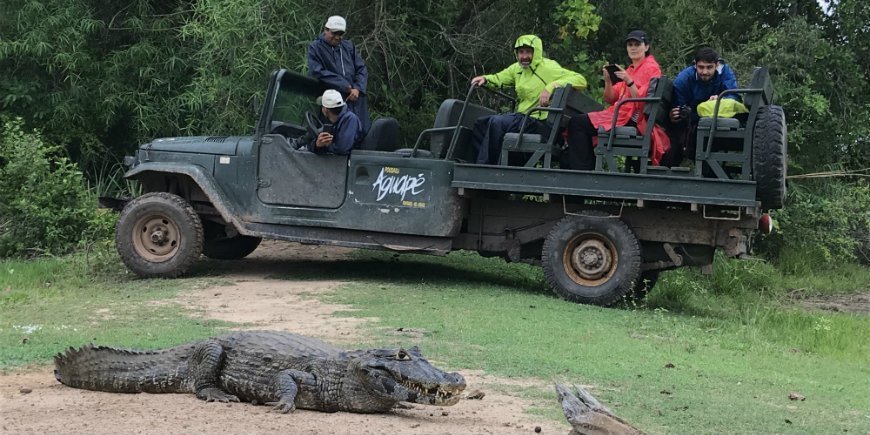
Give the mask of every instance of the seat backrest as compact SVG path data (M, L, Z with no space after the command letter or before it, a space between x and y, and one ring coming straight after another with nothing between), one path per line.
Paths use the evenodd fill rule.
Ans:
M667 123L669 118L667 109L671 107L674 93L673 90L673 82L665 76L651 78L647 96L660 99L658 103L646 103L644 107L644 114L651 120L663 126Z
M595 100L586 93L573 90L568 93L568 99L565 106L565 114L572 115L601 111L605 108L602 104Z
M773 101L773 86L770 77L768 67L757 67L753 69L748 88L753 89L761 89L761 93L751 93L743 95L743 103L749 108L753 108L759 105L771 104Z
M360 149L364 150L387 151L393 151L399 148L399 123L395 118L389 117L379 118L373 121L368 133L360 145Z
M433 128L439 128L455 126L459 125L464 128L460 130L457 147L461 151L470 147L471 136L470 132L476 120L481 117L496 114L495 110L480 105L469 103L466 108L461 124L459 122L459 118L462 113L463 101L456 99L446 99L442 103L437 112ZM450 131L435 132L430 135L430 142L429 149L436 158L443 158L449 146L455 130L448 130ZM463 146L467 142L469 146Z

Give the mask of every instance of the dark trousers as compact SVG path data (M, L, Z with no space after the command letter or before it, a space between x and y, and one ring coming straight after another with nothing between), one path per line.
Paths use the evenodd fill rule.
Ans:
M697 120L691 119L684 119L675 123L671 122L666 130L671 143L671 149L662 160L667 160L667 164L663 163L663 165L670 166L679 165L683 158L693 160L695 159L697 135Z
M505 134L513 132L518 133L525 115L517 113L504 114L487 116L477 119L473 127L473 135L474 145L477 151L476 164L498 164ZM545 137L550 133L550 127L544 122L535 118L529 118L523 133L539 134Z
M567 141L568 145L567 156L562 158L562 166L566 166L566 169L583 170L593 170L595 166L595 157L592 142L593 136L597 134L597 131L590 121L588 115L584 114L572 117L567 127Z
M572 118L567 127L567 141L568 145L567 158L563 157L561 164L568 169L581 170L594 170L596 161L592 141L593 137L597 135L598 131L593 125L586 114L581 114ZM630 120L623 126L628 127L636 127L636 121Z

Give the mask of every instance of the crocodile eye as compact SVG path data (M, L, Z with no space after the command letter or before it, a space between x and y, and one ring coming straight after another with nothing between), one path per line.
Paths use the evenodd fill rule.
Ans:
M401 361L402 360L410 360L410 357L404 349L400 349L396 355L396 359Z

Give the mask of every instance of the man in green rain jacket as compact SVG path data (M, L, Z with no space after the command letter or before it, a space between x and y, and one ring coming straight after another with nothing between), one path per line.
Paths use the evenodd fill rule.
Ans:
M519 131L525 113L530 109L537 106L547 106L555 88L569 85L579 90L585 89L587 84L586 79L580 74L561 67L558 62L544 57L542 40L534 35L523 35L516 40L514 47L517 63L512 64L499 73L474 77L471 81L472 85L494 88L513 86L518 98L518 113L511 113L481 117L475 123L473 130L474 144L477 150L477 164L498 164L503 139L506 133ZM550 132L550 127L543 121L547 116L547 112L535 112L527 124L524 133L540 134L546 137Z

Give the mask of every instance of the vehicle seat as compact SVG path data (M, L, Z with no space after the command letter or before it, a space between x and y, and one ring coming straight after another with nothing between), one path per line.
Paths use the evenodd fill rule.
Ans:
M649 121L644 131L640 131L635 127L619 126L607 131L600 127L598 133L598 145L595 149L596 161L596 171L619 172L619 156L623 157L625 161L624 171L646 174L649 163L649 158L654 125L664 126L668 118L666 107L670 107L673 96L673 82L664 76L651 78L647 96L620 100L615 107L616 112L622 104L633 102L645 102L643 112Z
M400 127L398 122L395 118L389 117L385 117L374 120L366 136L358 149L365 150L383 151L392 152L399 148L399 133Z

